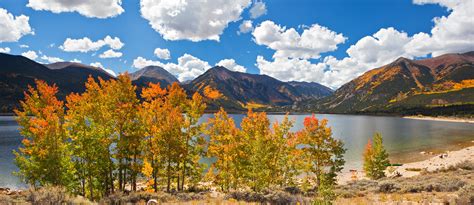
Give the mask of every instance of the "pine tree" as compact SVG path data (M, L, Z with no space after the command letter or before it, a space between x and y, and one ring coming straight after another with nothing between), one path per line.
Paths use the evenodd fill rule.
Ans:
M373 138L373 147L369 139L369 141L364 152L364 170L369 178L374 179L379 179L386 176L384 172L386 168L390 163L388 159L388 154L385 149L383 145L383 138L380 133L376 133Z
M367 176L369 176L373 171L372 172L373 168L373 148L371 140L369 139L366 145L363 155L363 169Z

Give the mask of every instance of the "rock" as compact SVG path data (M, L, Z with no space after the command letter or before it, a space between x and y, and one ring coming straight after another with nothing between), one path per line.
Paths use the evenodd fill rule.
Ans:
M10 192L10 189L8 188L0 187L0 194L6 194Z
M147 205L158 204L158 201L154 199L150 199L147 203Z

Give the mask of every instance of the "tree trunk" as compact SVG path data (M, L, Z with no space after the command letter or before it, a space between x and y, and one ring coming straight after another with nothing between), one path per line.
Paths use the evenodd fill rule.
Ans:
M123 171L122 169L123 177L123 182L122 180L123 184L122 187L124 192L125 190L125 189L127 181L127 169L125 168L126 166L124 165Z
M180 180L180 176L178 173L176 178L177 180L177 190L180 191L181 191L180 181L181 179Z
M137 177L137 171L135 170L133 170L133 179L132 186L133 191L136 191L137 185L136 179ZM137 156L135 153L133 161L133 166L136 166L137 162Z
M114 193L114 186L113 171L113 163L110 159L109 162L109 173L110 181L109 181L111 189L111 193Z
M181 186L181 190L184 190L184 186L186 174L186 163L184 163L183 168L182 179Z
M157 185L157 170L155 168L154 163L155 165L155 161L156 160L152 159L152 165L151 165L153 169L152 173L154 182L153 187L155 192L159 191L158 190Z
M122 169L122 160L123 159L119 158L119 164L118 162L119 170L119 174L118 172L119 178L119 191L123 191L122 182L123 184Z
M167 190L168 194L170 191L171 179L170 173L171 169L170 171L171 166L170 163L170 159L168 159L167 170Z
M93 193L93 187L92 176L89 172L89 182L90 196L90 197L91 202L94 198Z

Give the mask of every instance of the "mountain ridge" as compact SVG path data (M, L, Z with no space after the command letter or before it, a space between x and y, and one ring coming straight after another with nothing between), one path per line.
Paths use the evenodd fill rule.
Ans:
M237 110L244 110L248 108L267 108L277 106L291 105L295 102L310 98L315 98L327 95L329 88L318 84L318 89L324 88L324 92L314 95L319 91L316 90L306 95L302 95L300 90L289 83L280 81L267 75L252 74L233 71L227 69L221 66L215 66L193 80L183 86L188 90L192 92L197 92L204 93L204 89L210 88L218 91L223 95L222 99L218 99L216 103L211 104L212 109L216 109L220 106L228 107Z
M389 110L398 110L406 108L433 106L438 106L457 103L467 103L474 102L473 95L462 98L449 99L440 95L434 97L433 93L450 92L457 92L463 89L470 90L472 85L467 85L474 77L474 51L460 54L447 54L436 57L419 60L412 60L402 57L389 64L368 71L337 89L332 96L319 100L313 109L327 112L342 113L369 112L377 112ZM418 103L413 102L412 98L420 98ZM461 89L453 89L457 86L465 86Z
M204 74L185 84L180 83L187 91L190 94L197 91L203 94L204 87L211 87L216 89L223 94L223 98L216 103L209 101L210 109L217 109L219 105L233 110L244 110L248 108L256 108L286 105L290 105L297 101L312 98L319 98L331 94L332 90L317 83L289 82L283 82L266 75L253 74L231 71L223 67L215 67L207 70ZM0 84L0 92L5 99L0 100L1 112L10 112L14 107L18 106L18 102L23 98L23 91L27 90L27 85L34 85L34 79L42 79L49 83L58 85L60 91L58 94L62 100L69 92L81 92L85 89L84 84L89 76L96 78L111 79L115 78L103 69L74 62L60 62L49 64L40 64L25 57L6 54L0 54ZM148 83L159 83L163 88L175 82L179 83L178 79L163 68L156 66L148 66L129 74L132 79L132 83L137 86L137 93L140 93L141 88L148 85ZM316 90L307 90L312 88Z
M135 85L139 86L140 87L147 86L148 83L160 83L160 86L164 88L171 84L175 82L179 82L177 78L163 68L158 66L147 66L145 67L140 69L132 73L130 73L130 76Z

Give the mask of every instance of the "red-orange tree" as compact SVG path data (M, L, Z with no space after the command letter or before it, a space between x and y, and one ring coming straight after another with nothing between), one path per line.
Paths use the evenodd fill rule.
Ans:
M36 88L29 86L28 92L25 92L25 100L20 102L21 108L15 111L17 117L17 121L20 126L20 133L24 138L22 142L23 147L19 148L19 152L14 151L16 164L19 168L18 174L25 182L34 186L38 185L41 186L49 184L66 186L72 189L73 183L73 174L74 170L71 161L71 154L65 131L63 124L64 118L64 109L63 102L58 100L56 96L59 89L55 85L51 86L40 80L35 80Z
M327 119L319 120L314 116L304 118L304 128L296 133L300 145L302 150L302 162L306 162L304 171L308 173L308 176L316 176L316 184L319 189L322 180L325 180L326 185L330 185L335 183L336 174L341 171L345 162L343 158L345 151L343 147L343 142L332 137L332 133L331 128L327 126Z

